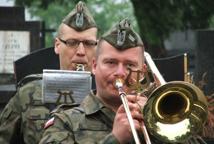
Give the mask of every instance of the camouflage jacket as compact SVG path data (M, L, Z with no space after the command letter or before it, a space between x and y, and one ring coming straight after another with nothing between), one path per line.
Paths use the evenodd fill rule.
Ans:
M42 99L41 74L37 79L27 83L18 88L16 93L5 107L0 117L0 143L3 144L16 144L20 143L33 144L37 144L41 137L43 132L43 128L44 124L49 117L50 108L48 106L44 106L44 105L41 100Z
M46 129L42 139L40 142L42 144L50 143L59 144L57 143L64 144L68 144L66 143L73 144L71 143L80 144L92 144L97 143L110 144L119 143L116 139L111 133L113 121L115 114L114 112L108 109L91 93L91 94L86 97L81 104L80 107L74 107L74 108L58 112L53 113L54 120L52 119L53 121L50 120L46 123L52 122L52 124L48 127Z

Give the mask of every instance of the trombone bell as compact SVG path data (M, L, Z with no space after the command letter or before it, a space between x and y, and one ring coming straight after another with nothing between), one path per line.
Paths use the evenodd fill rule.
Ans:
M148 99L147 104L145 105L143 110L144 122L149 132L158 139L163 142L170 143L181 143L185 142L190 138L198 134L202 130L203 126L207 119L208 110L207 109L207 102L205 97L202 91L198 87L193 84L187 82L181 81L172 81L167 83L163 80L161 75L157 72L157 69L154 64L147 52L147 55L145 56L147 64L151 70L156 70L151 72L156 75L157 79L162 81L160 86L155 89L150 95Z

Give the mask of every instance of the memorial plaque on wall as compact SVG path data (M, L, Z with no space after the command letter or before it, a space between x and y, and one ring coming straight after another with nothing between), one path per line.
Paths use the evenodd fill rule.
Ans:
M30 31L16 31L4 30L0 30L0 42L1 40L0 47L0 73L14 73L13 64L14 61L30 53Z

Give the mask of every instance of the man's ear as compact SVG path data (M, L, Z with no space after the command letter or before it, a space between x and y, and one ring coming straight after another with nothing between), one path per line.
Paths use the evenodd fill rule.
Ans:
M60 42L58 38L55 38L54 44L55 44L54 50L56 54L59 54L60 44Z
M92 72L95 76L97 63L95 56L92 61Z
M147 66L144 62L142 69L143 72L145 73L147 70Z

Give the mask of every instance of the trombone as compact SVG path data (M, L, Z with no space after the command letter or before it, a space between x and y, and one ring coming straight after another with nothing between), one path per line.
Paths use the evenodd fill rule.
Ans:
M134 126L134 122L132 117L131 114L130 110L128 106L128 101L126 97L126 93L123 91L122 86L123 88L123 83L121 79L116 79L115 85L118 89L120 98L121 98L123 104L125 109L125 111L127 115L128 120L130 125L131 131L132 133L136 144L140 144L140 141L136 130Z
M126 97L126 93L123 91L122 86L123 88L123 83L121 79L116 79L115 87L116 86L118 88L119 94L120 97L124 106L125 111L127 115L128 120L130 125L131 131L133 135L135 143L138 144L140 144L140 140L138 136L137 132L135 128L133 118L132 118L130 110L128 105L128 101ZM148 133L145 126L143 126L143 133L146 140L146 144L151 144L151 141L150 141Z
M143 131L144 137L147 144L151 144L148 132L156 138L162 142L169 143L181 143L185 142L199 133L207 119L208 112L206 99L202 91L198 87L191 83L182 81L176 81L166 82L160 73L153 61L150 55L146 52L144 52L145 61L152 74L154 78L156 83L158 83L158 87L149 95L147 102L142 111L143 111L144 122ZM116 80L116 87L117 87L127 115L133 136L136 144L140 144L140 141L138 137L128 105L128 100L127 102L126 95L122 89L123 84L121 80Z

